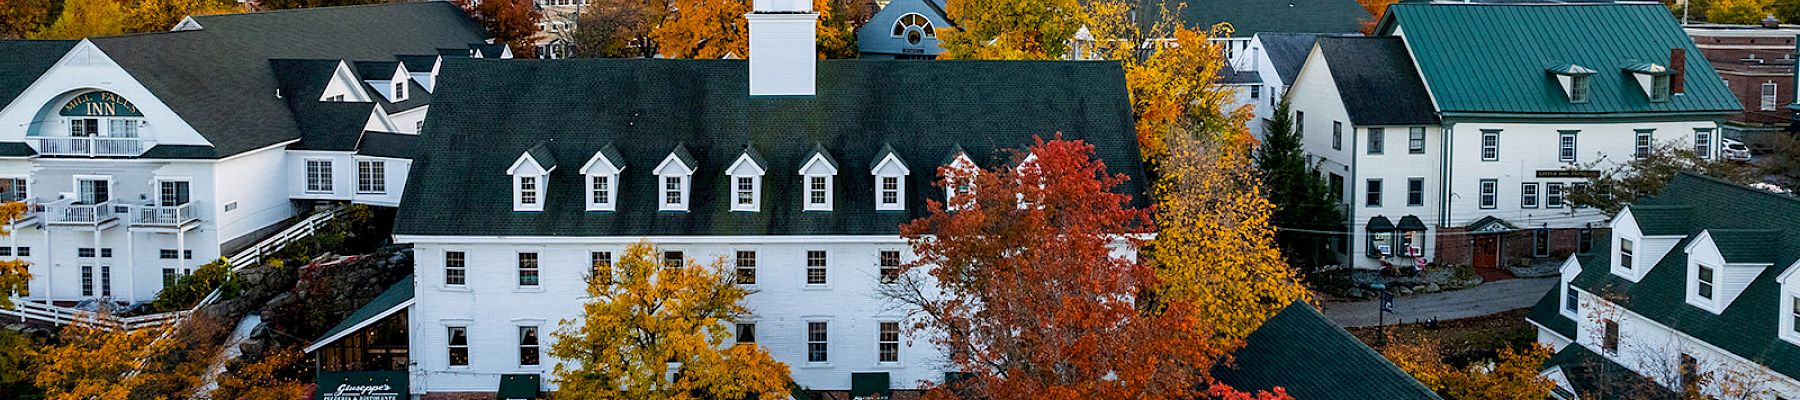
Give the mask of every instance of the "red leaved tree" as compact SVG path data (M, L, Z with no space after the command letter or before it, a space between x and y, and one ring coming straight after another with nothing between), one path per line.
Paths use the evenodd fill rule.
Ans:
M939 185L956 193L948 205L934 201L928 204L929 215L901 227L919 258L904 269L897 282L884 288L885 295L914 307L913 328L951 356L950 363L969 377L932 388L926 398L943 399L1135 398L1140 399L1241 398L1285 398L1281 393L1244 394L1211 381L1206 371L1228 351L1192 327L1201 321L1188 303L1145 301L1143 294L1157 287L1157 272L1132 256L1142 242L1136 236L1151 227L1147 211L1136 207L1131 196L1113 191L1128 178L1108 173L1086 142L1061 140L1060 135L1053 141L1038 139L1028 152L1015 152L1009 164L991 169L943 167Z
M536 47L532 39L538 32L537 24L543 20L543 14L532 0L453 0L460 6L492 36L494 42L506 44L517 58L535 58Z

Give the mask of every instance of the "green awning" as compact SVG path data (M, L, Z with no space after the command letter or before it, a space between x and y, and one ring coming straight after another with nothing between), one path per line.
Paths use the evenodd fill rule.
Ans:
M860 372L856 373L852 373L852 384L850 395L854 398L861 398L875 395L879 395L883 398L887 398L890 396L889 377L889 373L885 372Z
M1383 216L1377 216L1370 219L1366 226L1366 231L1373 232L1390 232L1395 230L1395 227L1391 220Z
M372 324L413 304L414 300L414 275L408 275L384 291L368 303L359 308L305 349L309 353L330 344L355 331Z
M507 374L502 376L497 393L497 398L502 400L521 399L539 399L540 375L534 374Z
M1428 229L1422 221L1421 219L1413 215L1409 215L1402 217L1396 228L1398 231L1427 231Z

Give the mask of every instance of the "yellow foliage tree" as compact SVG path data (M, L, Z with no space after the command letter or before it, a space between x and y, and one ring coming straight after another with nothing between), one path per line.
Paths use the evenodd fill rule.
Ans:
M1537 400L1547 398L1555 384L1547 378L1539 375L1540 368L1551 355L1550 348L1535 344L1519 350L1508 347L1499 349L1496 359L1479 362L1462 369L1458 369L1445 363L1439 341L1424 337L1401 341L1389 337L1389 344L1382 349L1382 354L1422 383L1447 398L1459 399L1514 400Z
M34 358L42 360L35 380L39 388L45 390L47 400L123 399L151 381L154 376L138 373L146 360L161 356L167 351L167 346L152 346L153 342L165 332L166 328L150 328L128 331L87 323L78 322L65 327L60 334L61 344L38 351Z
M79 39L88 37L114 35L128 32L126 27L127 5L117 0L68 0L64 4L61 14L57 18L48 28L31 36L38 39Z
M1714 0L1712 4L1705 12L1706 22L1725 24L1755 24L1771 13L1776 0Z
M1032 59L1058 59L1069 52L1069 44L1083 24L1082 7L1076 0L958 0L947 3L946 11L949 19L955 22L955 29L939 28L937 32L940 46L945 49L938 57L944 59L1003 59L1007 60Z
M187 16L231 13L243 11L243 6L235 1L225 0L138 0L137 4L130 9L126 29L130 32L152 32L169 30Z
M672 7L675 11L650 33L650 38L657 43L659 54L668 58L694 58L698 59L734 57L743 58L748 55L748 26L744 15L752 9L746 0L673 0Z
M15 259L0 260L0 308L13 308L11 297L16 294L23 294L27 292L30 279L29 263L20 259ZM14 221L21 217L26 210L27 205L22 202L9 202L0 205L0 222L7 222ZM0 224L0 237L10 236L12 232L5 230L4 224Z
M218 381L218 387L212 394L213 398L222 399L255 400L279 400L300 399L308 396L307 385L292 377L283 375L288 370L300 365L303 355L294 348L280 348L267 353L259 360L235 368L221 375Z
M1196 132L1229 146L1249 146L1252 139L1244 124L1252 115L1249 107L1231 108L1233 92L1213 82L1227 64L1220 45L1209 40L1213 36L1228 35L1232 28L1227 23L1200 31L1186 26L1177 17L1184 7L1178 4L1172 9L1163 8L1152 14L1162 16L1147 27L1134 19L1134 4L1109 0L1089 4L1084 19L1091 35L1091 45L1081 49L1080 57L1116 60L1123 63L1136 121L1136 130L1142 155L1154 169L1168 153L1169 138L1178 136L1191 137Z
M721 260L710 267L691 262L681 268L665 268L655 255L660 254L652 245L642 242L629 246L615 265L595 267L595 279L590 279L588 293L592 298L579 319L561 321L563 328L555 332L551 355L561 360L553 371L561 397L587 399L688 399L692 398L779 399L787 397L788 367L770 357L766 351L754 345L726 345L724 341L732 335L727 327L749 311L740 303L749 292L733 283ZM668 379L670 370L677 371L673 380Z

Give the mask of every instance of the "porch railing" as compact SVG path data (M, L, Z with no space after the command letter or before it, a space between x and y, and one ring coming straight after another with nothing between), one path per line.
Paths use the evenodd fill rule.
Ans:
M140 138L92 137L40 137L31 139L37 142L37 152L44 155L63 156L135 156L140 155L149 148L153 146L154 142Z
M47 222L52 223L81 224L92 224L107 221L115 218L117 211L111 201L94 204L76 204L71 201L65 200L59 202L46 205L44 214L47 218Z
M132 221L133 225L145 225L176 226L188 222L196 220L194 212L195 206L194 201L174 206L139 206Z

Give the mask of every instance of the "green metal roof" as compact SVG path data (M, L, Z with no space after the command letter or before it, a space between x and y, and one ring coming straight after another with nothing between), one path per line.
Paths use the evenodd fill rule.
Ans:
M1442 112L1453 115L1493 113L1581 117L1620 114L1631 116L1674 114L1726 115L1741 112L1741 105L1718 78L1717 73L1668 12L1659 4L1446 4L1404 2L1391 6L1376 32L1390 36L1397 30L1405 37L1425 81ZM1666 102L1651 102L1626 68L1648 62L1668 67L1672 48L1685 49L1685 91ZM1573 64L1593 70L1590 101L1572 105L1550 71Z
M403 308L410 305L414 299L414 283L416 278L412 275L408 275L384 291L376 297L355 311L307 347L306 351L310 352L333 342L354 330L374 322L392 313L396 308Z
M1320 400L1379 399L1441 399L1437 395L1375 351L1325 317L1306 302L1294 302L1271 318L1245 339L1245 346L1233 352L1234 362L1229 365L1221 364L1213 367L1212 375L1222 382L1240 390L1270 390L1275 387L1282 387L1296 399Z

